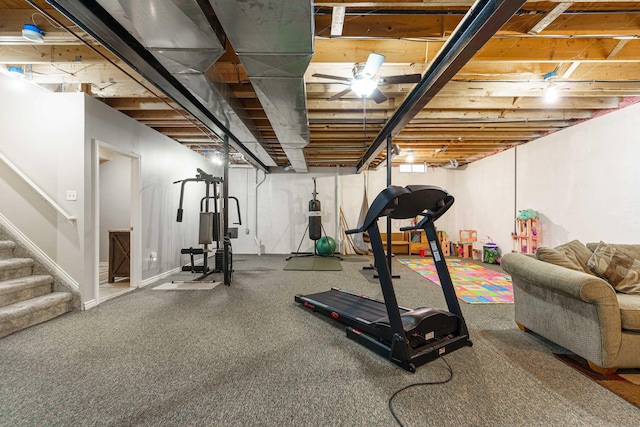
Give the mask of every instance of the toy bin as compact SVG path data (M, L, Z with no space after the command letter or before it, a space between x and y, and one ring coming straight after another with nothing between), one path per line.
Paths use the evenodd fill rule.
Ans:
M499 264L500 256L500 251L498 246L494 243L487 243L483 245L483 255L482 259L484 263L493 264Z

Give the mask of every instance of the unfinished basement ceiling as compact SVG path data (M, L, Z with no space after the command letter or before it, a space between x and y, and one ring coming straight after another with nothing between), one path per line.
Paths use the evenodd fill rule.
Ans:
M383 149L367 160L365 154L419 82L385 84L378 86L387 99L380 103L348 93L336 99L336 95L345 90L355 64L365 62L372 51L386 56L378 71L377 78L410 74L425 75L471 8L473 1L294 2L270 0L243 2L244 8L220 9L229 2L196 0L159 0L135 2L137 10L124 8L134 3L115 0L81 2L102 7L187 90L180 93L157 84L151 73L126 58L126 52L111 52L44 1L0 0L0 62L5 66L21 66L31 80L54 91L83 91L202 154L212 156L229 130L233 163L249 162L267 170L291 165L299 172L315 166L377 167L386 161ZM394 163L414 162L437 167L471 162L638 101L640 93L640 2L578 1L527 1L517 10L393 136L400 153L392 159ZM158 35L144 32L154 28L149 20L151 7L173 17L171 34L192 33L188 40L164 36L167 45L158 45ZM34 23L45 31L44 43L28 42L21 37L22 25ZM274 44L256 43L260 30L273 36ZM554 103L545 98L551 91L560 96ZM205 106L207 112L193 112L193 105ZM264 87L265 82L277 78L282 82ZM244 27L233 26L241 13ZM340 7L344 7L341 29L339 23ZM319 75L340 77L334 80Z

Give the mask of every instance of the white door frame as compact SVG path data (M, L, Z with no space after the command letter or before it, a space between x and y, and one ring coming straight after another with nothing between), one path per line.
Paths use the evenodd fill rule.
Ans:
M140 287L142 270L141 249L142 244L141 227L141 156L136 153L124 150L103 141L92 139L92 198L91 203L92 207L93 239L93 244L88 246L92 253L90 257L93 268L93 294L97 305L101 302L99 298L99 255L100 251L99 216L100 185L99 180L99 154L100 148L111 151L123 156L128 157L131 161L130 218L130 288Z

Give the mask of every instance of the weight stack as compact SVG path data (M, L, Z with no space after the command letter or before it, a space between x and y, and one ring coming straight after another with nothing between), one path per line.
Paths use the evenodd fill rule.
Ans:
M215 255L215 267L214 272L218 273L223 271L223 265L224 267L223 258L223 250L216 250Z

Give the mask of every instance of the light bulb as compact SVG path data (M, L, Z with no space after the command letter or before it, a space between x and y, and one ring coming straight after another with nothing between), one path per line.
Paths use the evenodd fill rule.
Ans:
M545 90L544 95L545 96L543 96L546 103L554 103L558 101L560 97L560 93L557 87L552 85Z
M351 86L352 90L356 93L357 96L362 97L368 97L377 87L377 82L371 79L364 78L358 79L353 81Z
M414 161L414 157L412 149L411 151L410 149L406 157L406 161L410 163Z

